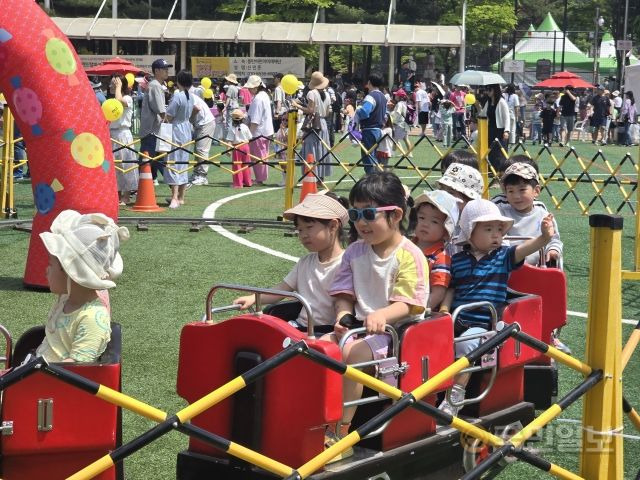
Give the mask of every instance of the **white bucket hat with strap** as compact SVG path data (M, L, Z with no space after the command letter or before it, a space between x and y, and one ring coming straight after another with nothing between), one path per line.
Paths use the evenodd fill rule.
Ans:
M112 219L101 213L95 213L83 215L73 210L65 210L60 213L52 223L50 232L42 232L40 236L48 252L59 260L63 269L71 280L86 288L101 290L115 287L114 281L122 274L123 264L119 251L120 242L129 238L129 232L127 228L118 226Z

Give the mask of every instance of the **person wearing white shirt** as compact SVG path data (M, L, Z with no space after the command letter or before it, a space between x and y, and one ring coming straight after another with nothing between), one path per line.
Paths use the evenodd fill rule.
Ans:
M510 122L509 131L510 134L509 139L509 144L515 144L516 140L516 126L518 119L519 110L520 104L518 96L515 92L515 87L512 83L506 87L504 97L508 106Z
M194 130L193 136L196 141L195 148L196 162L202 162L208 160L211 146L216 124L215 119L210 109L203 99L198 94L198 89L193 87L189 93L193 93L194 103L194 108L190 120ZM199 163L194 168L193 176L188 185L190 187L196 185L208 185L207 173L208 175L209 164L205 163Z
M426 127L429 121L429 115L430 103L428 94L422 87L420 82L416 82L415 99L415 106L418 111L418 123L420 126L422 135L425 135Z
M131 130L133 111L133 101L130 95L131 90L128 86L128 83L123 75L117 75L112 78L109 88L110 92L123 106L123 113L118 119L110 123L109 127L110 131L110 137L117 142L112 142L112 147L115 151L113 156L122 163L117 163L116 176L120 205L123 206L130 202L130 193L138 189L138 181L139 177L138 170L136 163L136 155L135 151L127 148L122 148L121 145L131 145L133 141Z
M260 77L256 75L251 75L248 79L244 86L250 91L253 96L248 113L250 124L250 129L253 137L250 146L250 151L252 156L251 161L256 162L253 166L253 170L256 183L260 185L264 184L268 177L268 165L259 160L267 161L269 152L270 139L274 133L270 99L265 87Z
M504 160L501 148L508 148L508 142L510 130L510 119L509 108L505 99L503 98L501 89L498 84L487 86L488 101L480 108L479 116L486 116L488 120L489 143L490 147L489 157L489 161L497 171L501 171L501 166ZM499 140L496 143L495 139Z

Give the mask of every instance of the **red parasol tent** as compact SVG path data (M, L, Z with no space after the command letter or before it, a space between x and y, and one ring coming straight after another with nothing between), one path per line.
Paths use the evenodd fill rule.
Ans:
M549 78L534 85L533 88L550 88L557 89L566 87L567 85L571 85L575 88L594 88L594 85L583 80L579 75L566 71L562 71L553 75Z
M132 74L147 73L137 67L132 63L119 57L115 57L100 64L85 70L88 75L109 76L115 74L119 74L134 73Z

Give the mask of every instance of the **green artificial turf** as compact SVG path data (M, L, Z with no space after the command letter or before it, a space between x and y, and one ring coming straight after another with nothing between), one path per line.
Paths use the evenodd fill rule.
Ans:
M131 239L122 245L125 271L112 295L113 320L123 325L123 392L171 413L186 404L174 393L180 330L183 325L201 317L207 292L212 285L223 282L260 286L271 286L281 281L293 264L289 261L240 245L206 228L198 233L190 233L186 225L170 226L150 225L149 232L139 232L131 225ZM27 291L21 287L28 242L28 233L0 228L0 323L6 326L16 338L29 327L43 323L54 299L50 294ZM588 304L590 250L588 219L572 196L566 197L559 210L554 209L549 190L558 200L567 190L566 184L552 180L540 196L556 216L565 246L565 269L568 280L568 309L586 313ZM124 461L128 479L174 479L176 453L187 446L186 438L174 431ZM248 191L262 190L258 187L241 190L232 190L230 175L212 166L209 175L210 185L188 189L185 206L174 211L166 210L157 216L200 217L206 207L217 200ZM574 423L554 423L536 446L544 457L570 470L578 471L580 431ZM224 204L217 211L216 217L274 219L282 213L284 201L282 188L241 197ZM625 223L623 234L623 268L633 268L634 218L617 185L611 183L601 194L613 211L621 204ZM285 237L282 230L257 229L242 237L255 243L292 255L301 256L305 251L295 238ZM571 316L561 336L579 359L584 357L586 319ZM622 294L623 318L640 319L640 287L634 282L624 282ZM640 370L636 353L624 374L624 395L639 409ZM640 467L640 439L625 439L625 478L633 478ZM29 183L16 184L16 207L20 218L30 218L34 210ZM136 415L124 412L124 441L132 439L152 426L151 422ZM498 478L552 478L526 465L517 462L505 470ZM532 156L538 158L542 176L559 177L559 172L552 173L556 164L550 154L528 146ZM415 163L422 168L434 165L438 154L424 141L414 152ZM562 366L560 374L561 396L581 381L579 375ZM608 145L602 149L612 168L616 168L628 149ZM599 150L588 143L576 143L576 151L587 163ZM596 192L590 183L576 186L576 193L586 206ZM561 168L564 174L576 176L580 171L578 160L571 153ZM607 162L599 156L588 171L601 174L595 178L607 178ZM418 180L417 172L402 168L396 171L410 187ZM355 161L358 150L346 145L338 150L343 161ZM561 415L562 419L580 419L582 409L580 401ZM222 291L214 300L216 306L228 304L235 295ZM625 178L635 179L635 168L628 160L620 169ZM273 188L281 179L281 173L271 170L268 186ZM168 187L161 185L155 188L159 204L168 194ZM606 209L597 197L591 208L592 213L605 213ZM345 181L335 188L345 196L353 182ZM552 151L558 162L568 150L553 146ZM629 335L634 325L623 324L623 342ZM626 420L625 433L640 436ZM121 208L120 216L137 216L134 212ZM339 168L334 167L333 181L340 177ZM428 180L434 186L437 176L434 172ZM634 192L630 199L634 210L636 206ZM638 150L632 152L632 159L637 162ZM633 186L623 186L628 195Z

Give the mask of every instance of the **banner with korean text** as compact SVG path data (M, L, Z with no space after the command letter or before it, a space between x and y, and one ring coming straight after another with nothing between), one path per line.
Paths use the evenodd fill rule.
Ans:
M295 75L299 78L304 78L305 70L305 57L191 57L191 66L193 76L197 78L207 77L216 78L222 77L230 73L235 73L238 78L245 78L251 75L258 75L263 78L271 78L277 73L281 73L286 74L291 73Z

